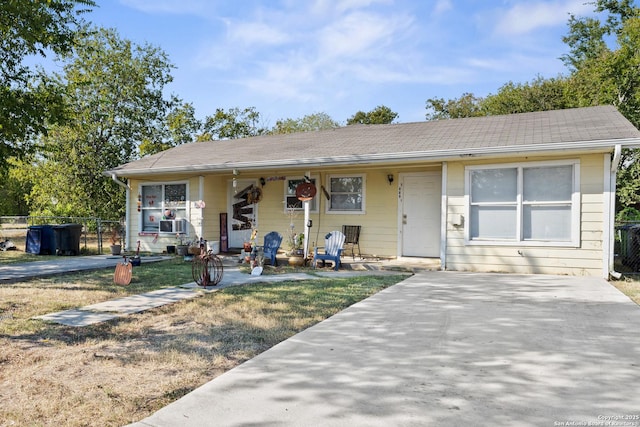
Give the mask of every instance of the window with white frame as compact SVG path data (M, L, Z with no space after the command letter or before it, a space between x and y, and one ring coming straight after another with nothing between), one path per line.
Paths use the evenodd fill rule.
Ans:
M579 161L567 161L514 165L476 166L466 168L466 182L469 224L466 229L468 241L503 243L534 244L577 245L579 240Z
M285 207L285 211L288 209L299 210L304 210L303 202L298 199L296 195L296 190L297 186L307 181L302 176L300 178L291 178L285 180L285 192L284 197ZM310 211L317 212L317 197L314 197L310 202ZM314 185L316 185L316 178L310 178L310 182Z
M338 213L363 213L365 209L365 181L363 175L345 175L341 176L335 175L328 176L329 198L329 202L327 208L327 212Z
M141 232L168 233L174 233L177 227L167 227L172 225L165 222L161 230L161 221L178 221L187 219L187 183L173 183L169 184L155 184L141 185L140 196Z

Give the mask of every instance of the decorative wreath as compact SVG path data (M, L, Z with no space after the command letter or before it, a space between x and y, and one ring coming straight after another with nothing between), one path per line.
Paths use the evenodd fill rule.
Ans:
M247 196L247 202L250 204L254 204L259 202L262 200L263 194L262 189L258 187L254 186L252 186L252 188L248 191Z
M296 196L298 200L303 201L307 201L312 199L316 194L317 190L314 184L307 182L299 184L296 188Z

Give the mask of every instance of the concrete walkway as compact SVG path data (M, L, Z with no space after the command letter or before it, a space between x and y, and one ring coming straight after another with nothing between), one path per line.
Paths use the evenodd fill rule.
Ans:
M442 272L422 272L357 304L287 340L199 388L138 423L135 427L206 426L435 426L485 425L506 426L608 425L640 425L640 308L602 279L558 276L481 274ZM614 420L631 424L610 424Z
M299 273L272 275L252 276L235 268L225 267L222 280L217 286L201 287L194 282L188 283L181 286L161 289L142 294L129 296L94 304L88 306L33 317L37 319L75 327L82 327L115 319L121 317L155 308L187 299L199 297L205 292L214 292L227 287L262 282L273 282L297 280L308 280L333 274L320 272L315 276L304 273ZM334 276L341 273L333 273Z

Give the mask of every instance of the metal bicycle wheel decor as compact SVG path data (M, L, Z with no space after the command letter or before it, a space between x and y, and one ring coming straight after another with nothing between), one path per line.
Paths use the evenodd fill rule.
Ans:
M197 285L202 287L215 286L222 280L223 274L223 264L221 259L215 255L211 254L206 254L194 258L192 262L192 276Z

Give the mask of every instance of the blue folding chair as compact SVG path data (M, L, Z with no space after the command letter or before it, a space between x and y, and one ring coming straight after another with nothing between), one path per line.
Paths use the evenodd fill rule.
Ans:
M277 266L277 260L276 256L280 246L283 238L281 234L273 230L264 236L264 256L265 260L269 259L272 266Z
M316 268L318 260L321 260L324 267L326 261L332 261L335 265L334 269L337 271L340 266L340 259L343 248L343 245L345 241L345 235L339 231L332 231L325 236L325 240L324 253L320 253L319 248L315 247L314 260L314 268Z

